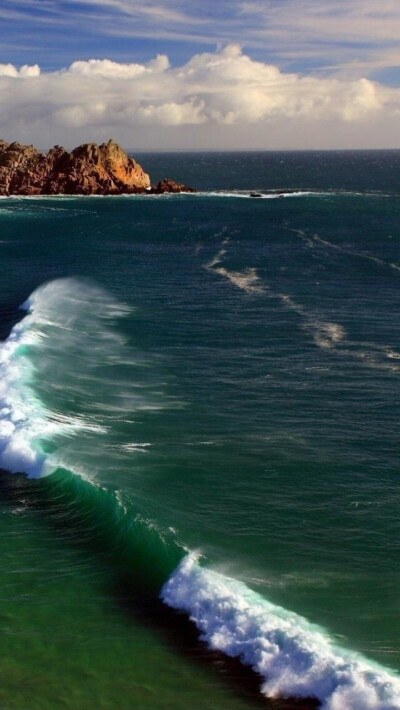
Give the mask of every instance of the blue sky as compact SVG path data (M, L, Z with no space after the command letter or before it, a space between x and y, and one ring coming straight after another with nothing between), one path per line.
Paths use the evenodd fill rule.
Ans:
M309 72L327 72L354 64L370 76L384 80L386 75L392 85L400 85L399 59L400 11L398 0L290 0L152 0L141 2L132 0L2 0L0 11L2 34L0 61L21 64L38 62L46 71L71 64L75 59L108 58L121 62L148 61L157 53L167 53L174 64L186 61L195 53L230 43L240 43L254 58L273 63L292 71Z
M400 81L400 0L190 0L1 0L0 25L2 37L0 48L0 89L5 106L0 114L0 129L4 135L12 125L22 137L30 130L40 138L40 97L42 91L53 121L46 113L47 135L56 137L63 127L67 136L86 136L92 126L94 134L113 128L112 111L119 110L115 133L125 137L130 127L142 125L146 116L170 133L166 126L186 126L187 137L199 136L198 147L206 147L205 124L209 127L210 145L217 140L219 125L230 126L231 140L245 147L245 129L250 124L259 131L262 148L262 127L268 124L276 142L278 118L292 124L283 128L279 144L294 147L293 133L296 129L303 138L308 106L317 124L318 147L347 147L354 136L366 146L381 147L383 129L391 146L394 139ZM159 54L168 56L169 66L163 68L160 90L168 83L169 91L161 103L157 96L157 84L140 78L136 69L124 70L124 65L145 67L147 80L152 71L151 62ZM215 61L210 56L219 57L226 46L239 46L242 54ZM80 65L70 72L71 64L90 60L112 60L110 65ZM336 127L334 146L330 146L326 131L330 120ZM250 110L241 110L239 96L249 85L253 89L243 100ZM19 72L21 65L40 66L40 71ZM124 107L119 100L128 90L131 102ZM97 112L84 102L84 94L98 107ZM50 86L55 91L53 104L46 96ZM353 132L351 125L361 121L361 133ZM340 117L334 104L343 101L343 111ZM223 80L224 71L229 73L229 91ZM190 65L196 56L204 58L194 68ZM99 83L103 82L106 99L102 101ZM62 85L68 88L68 101L63 97ZM268 67L275 67L278 74L268 73ZM162 136L158 135L156 142L163 148ZM21 101L26 112L26 121L21 112ZM179 67L183 68L184 82L179 75ZM337 130L338 121L343 123L342 132ZM216 64L220 65L218 81Z

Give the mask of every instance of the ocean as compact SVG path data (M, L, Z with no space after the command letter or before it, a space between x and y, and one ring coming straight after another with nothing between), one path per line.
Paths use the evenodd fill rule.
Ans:
M400 151L135 154L154 182L169 176L199 189L196 194L105 197L1 198L0 203L1 288L0 293L0 520L0 705L2 710L248 710L259 708L274 710L400 710L399 436L400 321Z

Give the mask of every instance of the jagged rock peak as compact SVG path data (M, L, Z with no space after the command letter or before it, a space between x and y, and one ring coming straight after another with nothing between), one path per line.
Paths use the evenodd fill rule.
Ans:
M17 142L10 143L0 139L0 195L51 195L60 194L93 195L107 195L133 193L192 192L193 190L171 180L164 180L155 187L151 187L149 176L138 163L125 152L114 140L110 139L107 143L99 145L95 143L82 144L69 152L61 146L57 145L50 149L46 155L40 152L33 145L23 145Z
M150 178L140 165L130 158L118 144L111 140L107 144L90 143L79 146L70 153L60 146L55 146L45 155L32 146L26 146L16 142L10 144L5 141L0 141L0 194L6 195L17 194L117 194L150 188Z

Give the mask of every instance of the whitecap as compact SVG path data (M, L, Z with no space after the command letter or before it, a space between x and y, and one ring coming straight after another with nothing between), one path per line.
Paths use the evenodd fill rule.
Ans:
M161 597L166 604L175 609L186 612L201 632L201 637L211 649L218 650L231 657L237 657L263 677L262 693L268 697L316 698L321 704L321 710L400 710L400 677L354 652L336 645L326 632L295 613L273 604L251 590L243 583L211 570L203 568L197 563L198 555L190 554L181 563L163 587Z
M22 306L28 312L22 320L14 326L7 340L0 344L0 466L13 473L24 473L33 478L48 475L60 465L60 457L46 454L47 442L60 441L61 436L65 442L78 432L93 436L106 433L105 417L99 419L93 406L93 412L76 413L47 408L37 394L37 384L45 382L55 390L70 387L91 388L91 369L87 374L79 369L84 358L91 357L90 352L100 348L103 362L109 356L109 362L121 349L121 337L108 327L108 322L129 312L125 305L119 303L101 289L82 280L70 278L51 281L35 290ZM75 379L62 366L60 359L65 353L69 371L73 366L78 371Z

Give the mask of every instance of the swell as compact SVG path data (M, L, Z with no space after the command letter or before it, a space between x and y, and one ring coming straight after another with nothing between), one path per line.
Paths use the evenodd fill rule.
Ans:
M129 313L129 309L98 287L81 279L59 279L39 287L22 306L28 314L13 327L9 336L0 349L0 468L33 481L26 484L37 506L46 508L46 515L63 528L73 530L74 539L91 540L99 549L108 550L115 563L132 572L136 579L155 592L185 553L168 530L161 530L145 515L142 504L118 488L117 468L127 475L131 473L133 457L144 455L150 443L132 441L132 427L129 418L143 412L152 412L164 406L141 375L140 355L127 345L114 323Z
M185 551L172 531L160 529L125 492L113 486L108 474L104 477L100 442L112 432L120 466L147 446L123 439L124 429L119 426L134 412L165 406L143 381L140 387L128 388L132 373L132 352L113 325L115 319L123 317L128 310L102 290L81 281L70 279L51 282L34 293L25 305L28 315L15 326L0 352L2 370L0 464L4 469L21 475L2 480L2 489L29 500L28 505L46 518L62 536L73 543L98 552L131 593L153 598L162 586L161 599L171 608L185 612L196 625L208 646L251 667L263 678L262 691L268 697L316 698L326 710L400 710L400 680L396 675L352 652L336 646L326 633L296 614L268 602L240 582L201 566L194 554L184 557ZM91 468L82 453L82 440L85 455L89 448L100 449ZM128 363L128 373L120 379L109 376L116 363L122 369ZM99 413L98 401L90 400L91 389L104 385ZM61 354L69 371L58 367ZM328 336L335 341L343 336L335 331ZM135 372L140 372L139 359L135 353Z

